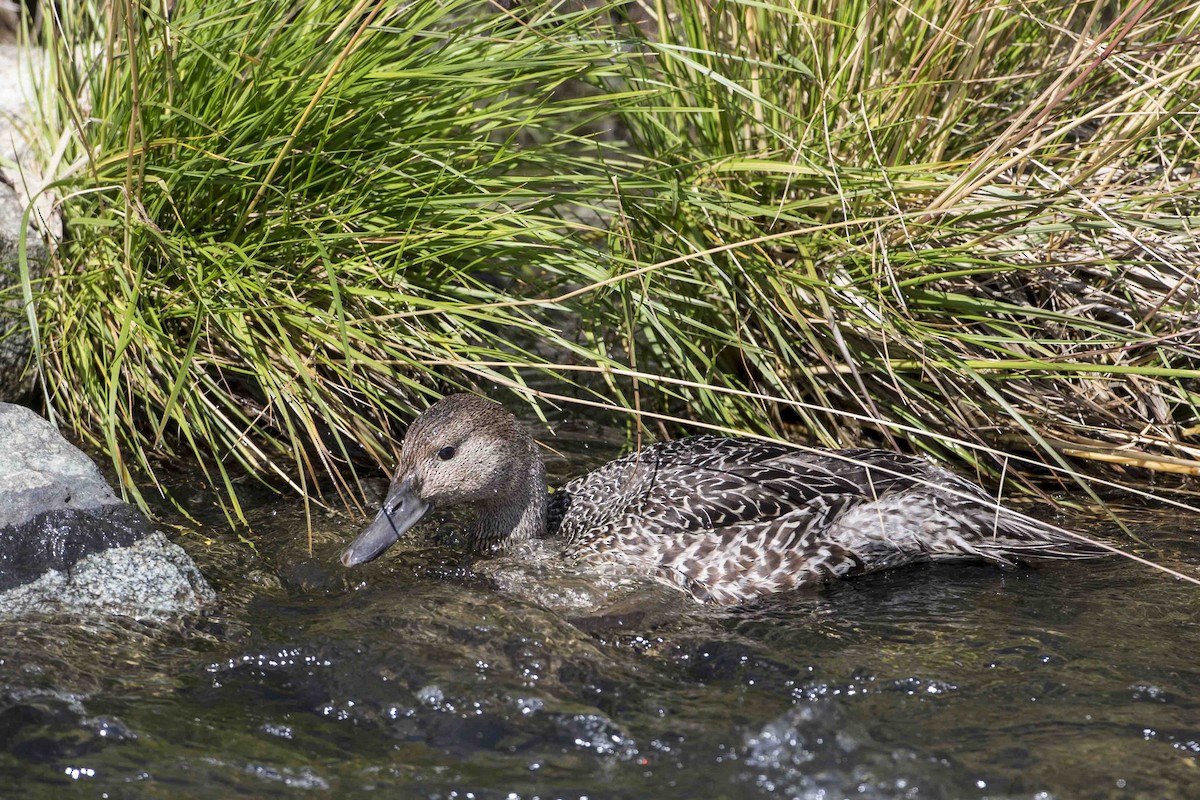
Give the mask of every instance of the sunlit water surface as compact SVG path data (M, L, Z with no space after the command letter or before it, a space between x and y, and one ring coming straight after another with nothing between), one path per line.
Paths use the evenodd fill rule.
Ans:
M253 510L255 554L223 525L206 494L194 495L203 527L190 526L180 539L222 594L222 605L205 618L154 628L127 621L38 620L0 625L0 797L113 797L754 798L1200 798L1200 590L1121 559L1008 572L975 565L905 568L733 611L704 608L654 583L613 585L530 560L470 562L451 544L457 521L443 517L368 566L345 572L335 559L363 521L317 515L311 557L302 507L293 501L267 500ZM1158 547L1157 559L1200 574L1200 544L1189 519L1143 512L1138 534ZM560 477L604 460L579 446L570 460L551 464Z

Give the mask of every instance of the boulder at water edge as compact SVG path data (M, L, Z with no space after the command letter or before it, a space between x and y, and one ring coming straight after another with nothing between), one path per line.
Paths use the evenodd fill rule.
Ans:
M115 613L142 618L194 612L216 596L187 553L157 532L136 508L118 499L104 480L94 462L64 439L50 423L27 408L0 402L0 618L35 613Z

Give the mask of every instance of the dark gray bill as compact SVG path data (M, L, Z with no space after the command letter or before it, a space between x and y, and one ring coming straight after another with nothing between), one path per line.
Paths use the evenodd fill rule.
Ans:
M370 524L343 553L340 560L344 566L349 567L364 563L377 557L406 532L418 523L431 508L430 504L418 497L410 477L392 488L381 510Z

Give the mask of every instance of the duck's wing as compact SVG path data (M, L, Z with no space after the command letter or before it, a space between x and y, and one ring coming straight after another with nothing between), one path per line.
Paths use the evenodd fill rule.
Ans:
M653 445L568 485L557 499L566 533L581 545L577 554L589 560L643 564L702 599L731 603L768 592L923 560L982 558L1006 565L1021 557L1061 558L1097 555L1097 551L1033 520L1002 508L979 487L930 462L896 453L872 450L810 451L752 440L699 437Z
M735 527L748 523L765 524L783 516L823 515L915 485L932 465L900 454L866 450L812 452L781 444L741 438L701 436L653 444L565 485L552 496L548 511L548 531L572 539L637 529L646 533L699 534Z
M949 473L925 461L900 454L874 450L808 451L768 442L736 438L696 437L669 442L644 451L641 463L626 470L630 503L625 512L656 522L674 533L713 531L749 523L766 523L786 515L825 516L842 512L858 503L868 503L898 492L955 478ZM963 481L965 489L975 488Z

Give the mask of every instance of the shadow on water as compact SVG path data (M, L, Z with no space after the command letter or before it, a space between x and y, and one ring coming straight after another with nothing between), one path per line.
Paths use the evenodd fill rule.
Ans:
M231 539L217 521L181 538L223 595L223 605L206 619L153 628L126 621L43 620L0 626L0 797L149 797L400 796L453 798L611 797L986 798L1194 797L1200 769L1200 597L1193 588L1119 559L1006 572L983 566L916 567L728 611L699 607L657 584L604 585L543 563L470 562L453 546L454 519L445 519L377 562L348 573L335 560L360 523L331 516L317 520L314 556L307 555L302 510L274 499L255 509L256 556ZM1147 541L1166 543L1179 564L1200 564L1200 546L1184 520L1163 518L1139 531Z

